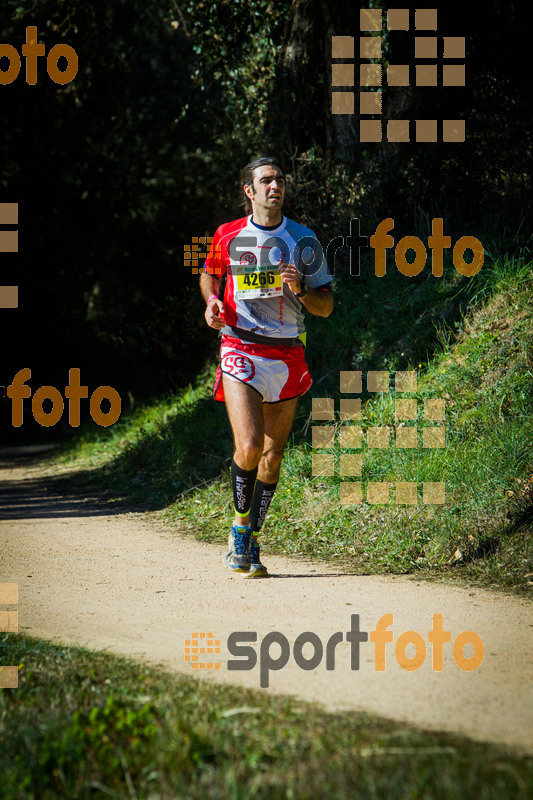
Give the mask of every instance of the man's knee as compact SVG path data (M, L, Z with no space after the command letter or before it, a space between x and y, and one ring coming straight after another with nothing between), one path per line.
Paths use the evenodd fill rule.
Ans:
M242 469L254 469L258 464L262 455L263 443L261 443L252 439L236 444L235 456L235 460Z

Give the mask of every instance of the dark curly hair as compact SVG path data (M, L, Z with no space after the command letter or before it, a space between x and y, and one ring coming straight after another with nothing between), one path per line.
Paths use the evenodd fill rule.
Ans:
M253 179L255 169L262 166L272 166L278 168L284 177L284 172L282 167L278 160L274 157L262 157L251 162L244 167L240 174L241 204L244 208L247 215L252 213L252 207L250 199L246 195L244 191L244 186L250 186L253 190Z

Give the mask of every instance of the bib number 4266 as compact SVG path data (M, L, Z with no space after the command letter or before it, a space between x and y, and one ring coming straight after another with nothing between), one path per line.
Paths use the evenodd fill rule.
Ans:
M250 287L255 287L259 286L263 287L269 285L274 285L275 281L273 272L254 272L243 276L243 285Z

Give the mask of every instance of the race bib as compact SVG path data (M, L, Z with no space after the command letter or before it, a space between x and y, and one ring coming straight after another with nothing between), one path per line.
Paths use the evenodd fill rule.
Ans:
M278 271L277 267L262 267L258 265L243 265L239 264L236 268L237 296L239 300L281 296L283 292L282 276Z

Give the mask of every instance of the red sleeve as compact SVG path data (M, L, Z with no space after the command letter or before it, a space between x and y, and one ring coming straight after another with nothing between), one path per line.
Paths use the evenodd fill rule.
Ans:
M208 255L205 260L204 270L208 274L221 278L226 273L227 269L226 264L222 257L221 228L218 228L211 242Z

